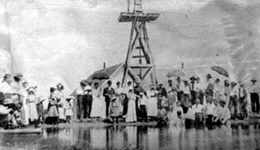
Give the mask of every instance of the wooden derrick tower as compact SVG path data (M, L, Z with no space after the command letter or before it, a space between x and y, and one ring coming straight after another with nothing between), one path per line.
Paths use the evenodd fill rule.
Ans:
M126 81L128 75L129 76L135 81L133 82L138 82L142 84L146 77L150 76L151 82L151 84L157 84L157 80L156 76L154 60L153 59L151 50L149 44L149 39L146 25L147 23L155 20L159 17L159 13L144 13L143 11L142 0L132 0L134 1L127 0L128 5L127 6L127 12L121 12L119 18L119 22L131 22L132 26L131 27L129 44L125 62L124 67L124 71L122 80L122 84L123 86Z

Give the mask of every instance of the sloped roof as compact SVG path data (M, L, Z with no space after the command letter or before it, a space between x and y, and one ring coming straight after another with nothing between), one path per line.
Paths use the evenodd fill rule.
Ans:
M106 74L110 77L114 72L118 70L118 68L122 66L122 63L121 63L119 64L118 64L108 67L107 68L96 71L92 74L89 76L87 80L91 80L94 74L99 73L104 73L102 72L108 73Z

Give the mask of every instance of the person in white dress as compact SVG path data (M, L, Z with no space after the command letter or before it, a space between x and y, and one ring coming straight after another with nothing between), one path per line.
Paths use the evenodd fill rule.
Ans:
M0 85L0 92L3 92L4 94L9 93L13 93L13 89L11 85L12 85L12 80L13 82L11 74L5 74L3 78L2 83Z
M27 92L28 86L28 82L23 82L22 84L22 88L20 92L21 97L22 101L22 110L21 108L22 112L22 117L23 123L24 125L28 125L29 123L29 113L27 104L26 100L28 95Z
M147 110L148 116L151 116L149 117L153 116L153 117L158 115L158 109L157 105L158 101L157 96L158 93L157 92L154 88L155 87L151 87L151 89L147 91L147 95L149 99L148 102Z
M128 100L129 98L128 105L128 110L126 116L126 122L135 122L137 121L136 106L136 102L135 104L136 99L136 95L134 93L132 89L130 89L128 95Z
M64 104L64 108L65 112L66 120L67 123L70 123L73 115L73 99L75 98L72 97L68 97L70 98L67 98Z
M95 117L102 118L102 119L106 118L106 114L105 109L106 107L104 99L102 92L103 91L99 85L99 83L97 82L94 83L94 88L92 90L93 100L91 113L91 117Z
M37 105L38 100L36 95L35 94L34 88L29 88L28 91L28 95L26 99L27 105L28 106L29 122L31 124L35 124L35 126L38 122L37 123L38 118Z

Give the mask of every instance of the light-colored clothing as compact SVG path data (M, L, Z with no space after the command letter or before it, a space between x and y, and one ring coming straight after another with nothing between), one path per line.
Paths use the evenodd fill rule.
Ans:
M57 108L57 100L54 98L49 98L49 105L48 109L49 107L48 112L48 117L58 117L59 116Z
M65 120L66 119L65 114L64 106L65 100L65 96L63 92L61 91L56 91L56 93L55 94L58 101L58 107L59 119L61 119Z
M35 95L28 95L27 100L26 98L28 110L28 116L30 117L28 117L31 121L36 120L38 119L37 104L38 99L37 98Z
M124 93L125 92L123 88L119 87L116 87L115 89L115 93L118 94Z
M229 109L226 107L225 107L221 109L220 112L220 117L219 117L222 122L223 123L224 123L231 118L231 114Z
M249 87L249 92L252 93L259 93L260 91L260 89L258 85L254 84Z
M147 94L149 98L147 108L147 112L148 116L157 116L158 114L157 102L158 103L157 95L156 91L148 91Z
M182 126L183 124L183 111L182 107L178 106L176 106L173 110L173 111L168 114L169 122L170 125L177 126Z
M73 116L73 101L71 100L69 101L65 101L64 106L65 112L65 116Z
M136 97L134 94L130 94L132 95L129 95L128 110L126 116L126 122L133 122L137 121L136 107L135 103Z
M7 93L13 93L14 91L11 85L10 85L6 82L2 82L0 85L0 92Z
M236 87L232 88L231 87L230 96L238 96L238 88Z
M204 106L200 104L194 104L192 107L192 108L195 114L196 113L202 113L202 112L204 108Z
M99 87L98 89L93 89L92 91L93 97L92 108L91 113L91 117L95 117L106 118L105 110L106 106L105 101L103 96L102 91Z
M121 113L122 107L121 103L118 97L117 97L113 99L112 100L110 104L110 114L112 117L116 117L120 116L122 112Z
M211 103L213 104L208 103L208 105L207 103L205 108L206 112L206 115L214 115L215 105L216 104Z
M190 87L188 86L184 86L183 90L184 94L190 94Z
M216 84L215 82L214 89L214 97L216 100L220 100L224 98L223 97L224 91L222 86L218 83Z
M190 107L185 115L184 113L184 117L187 119L190 119L195 120L195 113L193 109L191 108Z

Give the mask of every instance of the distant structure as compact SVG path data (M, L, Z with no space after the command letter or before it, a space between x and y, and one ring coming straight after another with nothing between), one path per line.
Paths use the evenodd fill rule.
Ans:
M142 84L146 77L150 76L152 85L153 84L157 84L156 72L155 71L155 66L151 50L149 44L149 39L146 26L146 23L156 20L159 16L159 13L144 13L143 11L142 0L132 0L134 1L127 0L127 12L121 12L119 18L119 22L131 22L132 26L131 27L129 44L125 62L124 65L124 71L122 79L122 84L123 86L126 81L128 75L129 76L135 81L133 82L138 82Z

